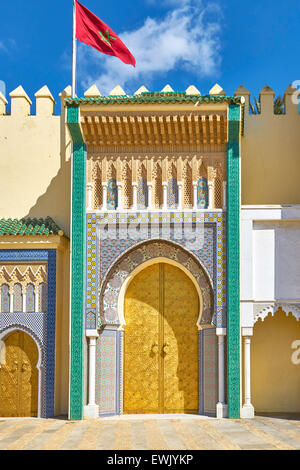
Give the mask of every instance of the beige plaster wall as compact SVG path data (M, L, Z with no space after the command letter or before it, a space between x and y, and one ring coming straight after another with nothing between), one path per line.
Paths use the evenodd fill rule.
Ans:
M290 95L286 97L287 108L285 115L273 115L273 95L268 95L261 96L262 110L261 115L249 115L246 97L244 136L242 138L242 205L289 204L300 204L300 186L299 182L300 168L300 117L298 113L298 106L292 104Z
M39 114L35 116L29 115L31 105L25 97L11 97L11 115L0 115L0 217L10 218L35 217L52 217L68 236L70 232L70 168L71 146L70 139L65 127L65 117L63 112L62 117L51 115L51 102L53 111L53 102L50 97L37 98L37 109Z

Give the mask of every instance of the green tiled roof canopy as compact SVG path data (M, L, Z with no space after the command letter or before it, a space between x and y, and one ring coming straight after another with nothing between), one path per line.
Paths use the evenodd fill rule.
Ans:
M218 103L239 104L241 103L241 97L235 97L216 95L189 95L184 92L144 92L139 95L124 95L101 97L103 96L80 98L66 98L65 101L67 105L91 104L141 104L149 103L147 104L160 103L209 103Z
M0 224L0 236L45 236L56 235L63 236L64 232L60 228L53 220L52 218L48 217L45 219L41 218L39 219L35 218L9 219L1 219Z

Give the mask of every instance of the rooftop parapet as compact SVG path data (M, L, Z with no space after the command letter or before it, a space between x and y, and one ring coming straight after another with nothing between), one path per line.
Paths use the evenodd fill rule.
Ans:
M265 85L260 92L259 97L259 113L255 116L266 116L275 115L274 111L275 97L275 93L273 89L269 86ZM299 115L299 102L300 90L296 88L291 84L284 93L283 97L284 109L284 113L278 115L284 115L295 116ZM249 114L250 102L250 91L246 89L243 85L240 85L234 93L234 96L243 96L245 99L245 110L247 114Z
M245 101L245 108L249 113L250 95L250 91L246 89L243 85L241 85L235 90L234 95L235 96L239 96L244 97Z
M297 115L299 114L299 100L300 90L296 88L295 88L291 83L285 92L283 99L284 99L285 111L286 114Z
M226 92L225 91L219 84L215 84L211 89L209 92L210 95L213 95L226 96Z
M260 104L261 106L261 114L266 114L266 113L270 114L274 113L274 104L275 92L272 88L267 85L265 85L260 92L259 97Z
M48 87L46 85L40 89L36 94L35 92L36 104L36 114L39 115L46 116L50 116L54 114L54 107L56 103Z
M6 106L8 103L4 95L0 92L0 115L5 115L6 113Z
M23 87L19 86L9 94L11 101L11 110L9 115L12 116L23 117L32 116L31 111L32 102ZM36 117L47 117L54 116L56 102L52 94L47 85L45 85L35 93L36 105ZM8 102L4 95L0 91L0 116L7 116L7 111L6 109ZM67 98L71 98L72 94L71 86L67 86L59 95L64 106L64 100Z
M26 116L30 115L30 111L32 103L32 102L25 91L22 86L19 86L19 87L12 91L9 96L11 97L11 115L14 116L14 115L21 116Z

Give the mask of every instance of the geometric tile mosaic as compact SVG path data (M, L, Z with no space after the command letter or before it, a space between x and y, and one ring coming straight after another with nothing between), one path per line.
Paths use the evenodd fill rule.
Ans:
M115 263L130 249L144 241L153 240L163 240L174 241L195 256L204 268L209 277L214 290L215 304L214 318L216 327L226 328L226 212L218 211L203 211L187 212L175 211L157 212L97 213L87 213L87 228L86 241L87 245L86 264L86 329L93 328L99 313L99 293L107 274ZM196 228L200 244L192 243ZM114 235L114 239L108 238L108 227ZM129 220L131 229L133 233L128 232Z
M119 348L120 332L115 330L104 329L97 340L96 359L96 385L95 389L96 393L96 402L99 407L100 415L119 414L120 391L120 370L119 366L120 354Z
M11 329L20 329L32 335L39 345L42 354L41 377L39 392L41 399L41 417L48 418L54 418L54 390L55 368L55 333L56 311L56 250L52 249L46 250L0 250L0 263L6 261L18 263L22 262L47 261L47 273L48 281L45 285L43 291L48 293L48 295L44 295L40 310L41 313L23 313L22 294L19 287L17 293L18 301L13 303L17 312L13 313L6 312L0 314L0 335ZM29 294L30 307L33 306L34 297L33 293ZM31 294L33 298L30 299Z

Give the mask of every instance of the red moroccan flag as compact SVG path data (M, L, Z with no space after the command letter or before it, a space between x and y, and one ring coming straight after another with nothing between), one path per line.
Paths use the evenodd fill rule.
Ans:
M91 46L102 53L118 57L121 60L125 63L135 66L136 62L134 57L116 34L101 20L80 3L76 0L76 35L77 39L86 44Z

